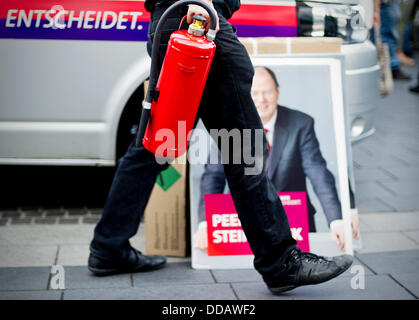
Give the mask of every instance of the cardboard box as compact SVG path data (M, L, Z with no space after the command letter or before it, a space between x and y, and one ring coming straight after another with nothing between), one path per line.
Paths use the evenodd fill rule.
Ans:
M157 179L145 211L145 248L146 254L158 254L177 257L186 257L186 251L186 181L187 165L185 160L170 165L168 169L160 173Z
M263 37L259 38L238 38L246 48L249 54L249 55L272 54L290 54L313 53L340 53L341 51L342 39L333 37L284 37L282 38L278 37Z

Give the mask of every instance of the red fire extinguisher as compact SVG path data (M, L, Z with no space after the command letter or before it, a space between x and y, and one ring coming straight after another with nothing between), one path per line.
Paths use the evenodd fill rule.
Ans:
M152 52L152 57L149 86L143 106L143 110L137 135L136 145L138 146L142 140L144 147L158 157L173 159L185 153L187 149L189 133L193 128L202 95L216 48L214 43L216 23L216 16L211 7L199 0L181 0L169 7L160 19L156 29ZM208 11L211 21L211 25L206 35L203 25L205 18L198 16L193 16L194 21L187 30L180 30L172 32L158 81L156 79L159 47L162 28L171 11L188 4L198 4Z

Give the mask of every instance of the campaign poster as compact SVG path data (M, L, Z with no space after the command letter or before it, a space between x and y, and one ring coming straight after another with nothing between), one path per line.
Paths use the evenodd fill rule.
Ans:
M251 56L254 66L266 66L275 73L279 83L279 92L278 105L307 116L313 120L313 130L318 143L318 151L324 160L324 165L332 178L328 180L328 190L334 190L340 211L339 216L343 226L345 238L344 252L353 254L353 243L351 225L351 212L356 211L354 198L356 194L352 181L352 166L348 120L344 87L344 56L339 54L323 55L307 55L296 56ZM253 268L253 256L249 247L246 247L245 234L240 232L241 227L232 201L228 199L229 191L227 182L223 191L224 195L201 195L202 178L206 172L206 162L190 162L190 200L191 222L192 267L198 269L224 269ZM324 192L315 177L322 174L309 174L307 169L306 190L277 190L281 193L291 195L296 192L303 192L306 196L307 202L306 219L309 223L308 237L298 229L291 230L294 239L305 238L307 246L303 250L319 254L329 256L343 253L331 237L330 215L336 214L331 210L326 195L330 192ZM190 149L196 152L198 145L208 152L214 144L207 132L207 140L203 139L204 125L200 120L190 139ZM194 237L201 228L206 219L207 248L204 249L194 246ZM285 142L280 154L277 169L284 168L293 146ZM282 140L292 136L291 128L282 135ZM286 210L291 228L292 216ZM281 198L282 205L286 208L286 198ZM207 159L208 155L201 156L201 160ZM205 208L200 204L205 198ZM216 249L212 240L216 240Z

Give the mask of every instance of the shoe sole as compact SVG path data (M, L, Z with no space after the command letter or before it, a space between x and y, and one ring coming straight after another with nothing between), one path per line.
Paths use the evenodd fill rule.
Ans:
M269 289L274 295L278 295L284 292L292 290L298 287L298 285L288 285L290 286L286 286L274 288L269 288Z
M166 263L162 263L164 264L157 265L153 267L142 268L130 270L112 269L100 269L88 266L88 270L97 276L106 276L119 274L130 273L145 272L152 271L160 269L164 267Z
M346 267L344 268L340 271L339 272L332 275L325 279L320 282L314 283L305 284L297 285L291 285L273 288L269 288L270 291L275 295L277 295L287 291L289 291L301 286L312 285L323 283L328 281L332 279L337 277L343 273L347 270L348 270L352 263L351 263Z

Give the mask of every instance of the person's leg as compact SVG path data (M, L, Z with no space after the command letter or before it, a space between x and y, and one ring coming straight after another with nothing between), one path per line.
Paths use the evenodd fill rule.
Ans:
M246 166L243 151L236 148L236 152L240 152L240 164L231 164L235 154L230 143L229 156L229 163L224 165L224 169L234 203L250 246L255 256L254 266L262 274L266 281L279 277L284 270L283 266L290 250L297 245L291 235L287 217L281 203L276 190L262 168L258 174L246 175L245 170ZM243 138L243 129L252 129L253 140L249 148L254 155L255 147L254 133L257 128L263 132L262 123L250 94L253 75L253 67L246 50L236 37L230 24L220 15L220 30L217 34L215 41L217 48L199 111L199 115L208 131L225 129L229 132L239 129ZM268 155L266 140L264 136L264 157ZM255 165L251 164L247 167Z
M411 51L409 40L410 29L409 27L411 19L412 11L414 7L415 1L413 0L408 0L400 2L400 10L401 14L400 16L400 20L397 27L398 35L398 54L402 64L409 65L409 66L414 65L415 61L411 58L405 55Z
M132 259L132 249L129 243L129 239L136 234L147 203L157 177L157 174L169 166L167 164L163 165L158 164L153 154L146 149L142 144L137 147L134 139L131 143L126 153L119 161L117 170L105 204L102 216L94 231L94 237L90 245L90 250L93 255L101 258L123 260ZM174 18L170 18L166 23L161 41L159 68L161 67L165 54L169 37L172 31L178 28L180 20L186 12L186 7L174 13ZM161 15L165 9L157 6L151 15L150 26L148 32L149 40L147 44L147 49L150 56L151 54L152 42L154 38L154 31Z
M380 30L382 42L388 44L390 54L391 62L391 67L393 70L398 68L400 65L400 60L397 55L398 37L397 26L400 19L400 8L398 3L385 3L381 5L380 13L381 17L381 26Z
M147 150L143 146L135 147L135 139L131 143L126 153L119 161L117 170L107 198L101 218L94 231L94 238L91 243L90 247L91 251L95 256L112 259L126 259L131 251L129 239L136 234L143 214L158 173L166 167L158 164L155 159L154 155Z
M391 66L393 79L398 80L409 80L412 78L410 76L404 73L400 67L401 61L397 52L399 35L398 34L397 26L400 19L400 4L397 2L389 2L381 5L381 11L380 9L381 19L381 26L380 30L382 42L387 44L389 49L390 58L390 62Z
M245 129L251 131L253 136L250 142L244 139L240 142L241 148L234 145L227 150L223 148L219 138L215 139L224 156L227 152L229 162L224 164L224 170L232 197L244 231L255 258L254 263L255 268L263 277L270 290L274 293L279 293L303 285L324 282L336 276L348 268L352 264L352 259L349 255L327 259L311 254L302 252L296 247L296 242L292 237L287 217L275 188L265 173L266 161L268 157L268 150L266 137L263 133L263 127L250 93L254 71L252 64L244 46L240 43L231 25L220 15L220 30L217 34L215 41L217 47L215 55L199 110L199 115L208 131L225 129L227 133L238 129L242 137ZM250 174L246 169L256 165L247 161L245 150L256 156L259 150L258 145L262 145L260 155L264 163L256 173ZM255 141L256 131L262 132L262 141ZM235 155L241 160L240 164L232 162Z

